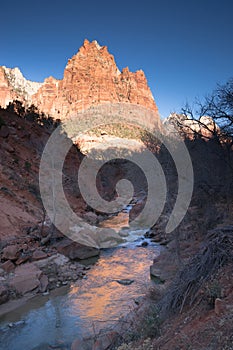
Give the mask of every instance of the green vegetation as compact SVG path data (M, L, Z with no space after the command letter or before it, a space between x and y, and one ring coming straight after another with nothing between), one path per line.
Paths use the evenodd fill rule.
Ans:
M21 101L15 100L12 102L10 102L6 108L6 110L12 113L16 113L19 117L26 119L27 121L34 122L42 126L44 126L48 129L52 129L56 127L60 124L60 120L58 119L54 120L52 117L48 116L43 113L40 112L37 107L33 105L33 104L27 107L25 107Z
M42 201L41 200L40 190L38 184L33 183L29 183L28 186L28 188L29 192L33 194L38 201Z
M131 349L138 350L153 350L152 340L149 338L147 339L146 339L139 345L135 345L134 343L130 343L126 344L127 343L122 344L117 350L133 350Z
M92 129L89 133L90 135L94 135L98 137L100 137L104 135L109 135L121 138L139 140L141 140L148 148L158 146L160 142L159 142L153 134L146 130L140 129L142 128L135 126L137 125L129 125L131 124L126 125L122 123L116 123L112 124L107 124L97 128Z
M161 334L160 329L161 325L161 321L159 316L158 309L156 303L152 303L150 307L143 311L143 315L141 315L139 319L135 318L134 322L133 322L124 336L124 342L118 350L125 350L132 349L142 350L147 349L145 350L151 349L150 347L151 343L151 339L155 338ZM139 344L141 345L138 347L133 347L132 343Z
M6 125L4 120L0 115L0 130L2 126Z
M160 334L160 330L161 320L160 321L158 310L156 305L151 305L150 309L145 316L141 325L140 332L142 333L139 333L140 338L153 338L159 335Z
M27 161L25 161L24 168L28 171L32 170L31 169L31 163Z
M14 164L18 165L19 163L19 159L16 155L13 160L13 164Z
M213 307L214 307L215 301L217 298L221 298L222 296L222 290L221 286L218 281L216 279L208 283L205 289L206 289L207 300L210 306Z
M107 134L108 135L112 135L117 137L133 139L140 139L140 129L134 126L126 125L119 123L115 123L117 124L107 124L100 128L100 127L92 129L90 133L95 135L99 137Z

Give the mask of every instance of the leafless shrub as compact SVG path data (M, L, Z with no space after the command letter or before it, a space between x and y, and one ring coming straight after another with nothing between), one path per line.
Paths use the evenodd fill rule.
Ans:
M222 266L229 262L233 262L233 226L227 226L220 229L215 229L208 234L206 242L204 246L198 254L194 256L186 266L180 271L178 273L174 281L165 295L159 302L160 317L163 318L172 313L181 312L186 305L192 306L197 297L198 293L204 282L205 282Z

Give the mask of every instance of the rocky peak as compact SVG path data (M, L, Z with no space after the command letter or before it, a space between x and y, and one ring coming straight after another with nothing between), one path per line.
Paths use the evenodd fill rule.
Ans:
M85 110L94 105L106 103L114 103L118 102L129 103L142 106L154 111L159 121L158 110L151 92L148 86L144 72L141 69L132 74L127 66L121 73L117 66L113 55L109 53L106 46L102 46L95 40L90 42L86 39L78 51L68 62L65 68L62 80L58 80L52 77L47 78L43 83L36 83L26 80L18 68L12 69L2 67L4 75L0 70L0 104L4 105L17 96L17 98L27 102L32 103L45 113L60 119L66 118L78 112Z
M96 40L89 42L86 38L83 44L75 55L69 60L67 65L65 69L65 72L76 67L79 71L84 70L87 76L90 73L93 77L99 69L104 71L104 75L108 73L120 75L120 72L115 63L114 56L109 53L106 46L100 46Z
M80 47L79 52L82 52L83 50L87 50L87 51L91 49L95 49L96 48L98 50L102 49L105 46L101 46L97 41L98 40L94 40L91 42L90 43L88 39L85 39L83 45Z

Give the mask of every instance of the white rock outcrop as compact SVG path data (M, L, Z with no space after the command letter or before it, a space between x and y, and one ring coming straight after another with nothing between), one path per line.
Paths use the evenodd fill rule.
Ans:
M12 68L8 68L4 66L3 67L3 68L10 84L14 90L18 92L21 96L22 94L26 99L30 99L30 95L31 96L37 92L38 90L42 85L42 83L37 82L33 82L25 78L18 67Z

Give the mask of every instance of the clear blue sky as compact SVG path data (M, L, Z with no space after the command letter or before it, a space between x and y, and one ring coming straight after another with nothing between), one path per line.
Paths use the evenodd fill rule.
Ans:
M179 111L188 99L191 103L196 97L200 97L211 91L217 83L224 83L229 77L233 76L233 0L181 0L173 1L169 0L149 1L145 0L140 2L130 1L87 1L83 0L47 1L13 1L3 1L0 7L1 13L0 30L1 34L0 49L0 65L5 65L9 67L19 67L28 80L41 81L47 76L52 75L57 78L62 78L64 68L68 59L73 56L86 38L91 41L95 39L102 45L107 45L110 52L114 54L117 65L121 69L127 65L132 71L143 69L145 73L162 117L166 117L171 111Z

